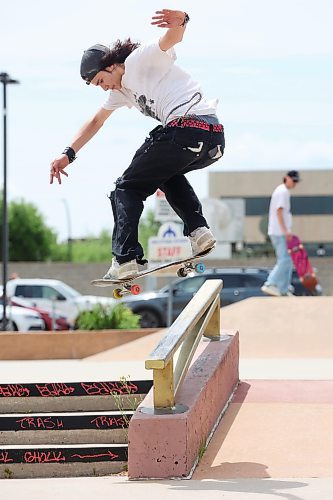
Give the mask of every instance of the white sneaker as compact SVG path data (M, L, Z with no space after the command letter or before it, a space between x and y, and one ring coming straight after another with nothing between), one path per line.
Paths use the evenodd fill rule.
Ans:
M267 284L265 284L261 287L261 291L266 294L268 295L275 296L281 296L281 293L276 286Z
M120 264L113 257L111 265L108 271L103 277L103 279L120 279L129 277L134 276L139 273L147 269L147 264L144 260L142 264L140 264L134 259L125 263Z
M206 227L200 227L190 233L189 238L191 243L192 251L192 255L196 255L215 246L216 240L211 231Z

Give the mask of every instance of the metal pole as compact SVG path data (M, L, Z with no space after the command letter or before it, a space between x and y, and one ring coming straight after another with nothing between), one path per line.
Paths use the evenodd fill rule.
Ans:
M4 152L3 159L3 207L2 214L3 218L2 223L2 268L3 290L3 307L2 330L5 331L7 326L7 317L6 313L7 299L7 291L8 267L8 224L7 201L7 100L6 91L7 84L16 84L20 83L16 80L11 79L7 73L0 73L0 81L3 85L3 148Z
M72 262L72 245L71 226L71 220L69 208L68 203L66 199L62 199L63 203L64 203L66 215L67 223L68 238L67 239L67 258L68 262Z
M174 289L172 281L169 286L168 297L167 317L167 327L170 327L173 321L173 305Z
M2 232L2 260L3 294L3 305L2 328L4 332L6 329L7 317L6 313L7 293L7 273L8 251L8 231L7 208L7 107L6 92L7 80L5 77L2 81L3 85L3 189Z

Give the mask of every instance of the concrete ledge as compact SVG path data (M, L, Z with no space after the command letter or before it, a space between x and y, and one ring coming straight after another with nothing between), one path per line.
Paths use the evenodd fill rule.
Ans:
M196 463L200 452L204 450L208 440L222 412L227 404L239 381L238 369L239 355L239 343L238 332L222 331L220 341L207 342L202 340L198 348L196 357L177 395L176 404L185 405L188 409L185 413L161 415L146 413L147 409L153 410L153 389L149 393L140 405L131 420L129 427L129 449L128 474L130 479L188 477Z
M30 360L53 359L81 359L138 339L151 334L157 331L156 327L155 329L113 330L105 330L87 331L81 330L58 332L8 332L0 333L0 360Z

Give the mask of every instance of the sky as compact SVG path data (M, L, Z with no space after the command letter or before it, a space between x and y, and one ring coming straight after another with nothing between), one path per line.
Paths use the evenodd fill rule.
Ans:
M49 167L51 162L69 143L81 125L101 107L107 95L101 89L85 85L78 74L83 50L96 43L110 44L118 38L123 39L129 36L137 42L161 37L163 30L150 25L150 19L156 10L167 8L187 11L191 17L183 41L176 46L177 63L201 83L206 98L219 98L218 115L225 128L226 150L222 160L205 170L187 175L200 199L208 197L208 172L212 171L332 169L333 165L333 39L332 31L333 0L273 0L191 1L170 0L166 3L131 0L124 2L76 0L51 2L43 0L0 0L0 70L20 81L20 85L10 85L7 91L8 155L8 198L33 203L62 242L69 236L76 238L98 236L103 229L111 230L113 224L110 204L107 196L150 130L159 123L133 109L123 108L112 114L100 132L79 152L77 160L68 168L69 177L64 179L62 185L49 185ZM146 202L146 208L154 208L154 196ZM3 148L1 122L0 131L0 153Z

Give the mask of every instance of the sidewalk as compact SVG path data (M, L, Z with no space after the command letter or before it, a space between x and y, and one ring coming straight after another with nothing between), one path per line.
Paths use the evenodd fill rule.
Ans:
M191 480L129 482L126 476L87 478L18 480L0 480L1 499L49 500L58 499L87 500L100 495L126 499L145 499L153 495L160 499L173 498L242 500L283 498L290 500L331 500L333 489L333 465L332 460L333 438L333 347L332 322L333 298L329 297L252 298L221 310L221 323L224 329L239 329L241 350L240 371L241 383L232 402L216 431ZM78 362L32 362L48 364L47 372L51 374L52 366L63 364L72 379L82 370L92 376L100 370L111 375L114 368L122 371L122 377L131 368L139 375L143 361L156 344L162 333L158 333ZM34 372L20 362L14 368L18 373L20 364L26 376L32 377ZM11 362L6 362L8 371Z
M147 500L147 498L155 498L159 500L222 500L276 500L280 499L293 500L332 500L333 480L324 478L261 479L213 480L150 481L130 482L125 477L98 477L96 478L39 479L27 480L0 480L1 498L8 500L60 500L90 500L94 498L113 498L117 500Z

